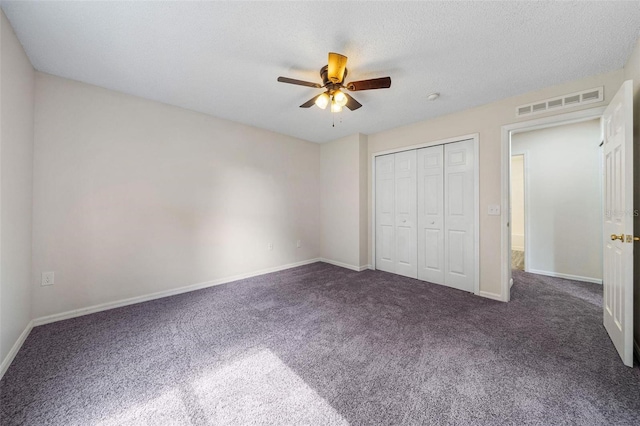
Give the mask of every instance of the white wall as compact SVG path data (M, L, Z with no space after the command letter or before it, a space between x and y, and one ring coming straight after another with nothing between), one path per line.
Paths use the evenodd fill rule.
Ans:
M366 264L366 197L363 201L362 193L366 194L366 135L356 134L327 143L321 144L321 187L321 257L336 264L358 269Z
M0 361L4 361L31 319L31 238L33 151L34 85L34 71L27 57L3 12L0 12L0 191Z
M599 145L601 141L600 119L521 133L512 135L512 155L527 153L528 204L526 214L530 233L527 244L527 271L541 273L581 277L587 280L602 280L602 214L601 149Z
M623 82L623 69L608 73L594 76L491 103L480 107L455 113L383 132L368 135L370 159L377 152L441 140L468 134L479 133L480 153L480 168L479 172L480 188L480 292L488 297L501 298L501 266L507 259L502 259L501 246L501 216L488 216L487 209L490 204L501 204L501 162L502 158L501 143L501 126L517 122L530 120L532 117L516 118L515 113L516 106L604 85L605 100L601 102L562 110L562 113L601 106L608 104ZM369 225L371 222L371 167L369 167L368 179ZM371 246L373 242L369 233L369 259L371 259ZM555 114L550 112L534 116L540 118Z
M510 223L512 240L511 242L513 250L524 251L525 233L525 194L524 171L524 155L512 155L511 162L511 219Z
M41 73L36 74L35 151L32 284L34 317L42 316L172 289L316 258L320 255L320 146L306 141ZM40 271L55 271L55 286L45 287L39 285ZM301 240L302 248L296 248L296 240ZM269 242L274 244L273 250L266 249Z

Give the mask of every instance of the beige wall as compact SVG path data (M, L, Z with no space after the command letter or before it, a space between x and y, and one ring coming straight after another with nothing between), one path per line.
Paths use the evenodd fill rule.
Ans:
M0 200L0 362L4 361L11 349L27 326L31 318L31 237L33 150L34 82L34 71L28 59L3 12L0 12Z
M32 268L33 314L37 317L201 283L317 258L320 253L320 145L306 141L49 75L36 72L36 98L34 167L33 264ZM39 281L40 271L55 271L55 285L41 288ZM301 240L302 248L296 248L296 241ZM269 241L274 250L267 250Z
M356 269L366 264L366 224L366 162L367 156L366 135L356 134L327 143L321 144L321 234L320 241L322 258L337 264Z
M634 102L634 162L635 166L634 175L634 206L635 210L640 209L640 171L640 145L639 147L640 139L640 38L639 38L631 55L624 68L624 80L633 80ZM640 357L640 252L636 250L634 258L634 324L634 335L636 346L637 356ZM634 223L635 236L640 234L640 217L636 216Z
M501 204L501 126L531 119L530 117L519 119L515 117L515 106L595 87L604 86L605 98L604 102L574 108L564 109L561 113L607 105L623 81L623 69L609 73L594 76L495 102L479 107L375 134L369 135L369 154L370 158L377 152L445 139L479 132L480 157L480 290L485 293L494 297L501 297L501 263L507 259L501 259L501 216L489 216L486 211L489 204ZM369 212L371 212L371 168L369 168ZM373 243L369 234L369 259L371 259L371 247ZM547 113L534 116L540 118L553 114ZM507 206L502 206L502 214L505 214Z
M368 139L367 135L359 134L360 155L359 162L359 170L360 182L359 197L360 195L359 206L360 236L360 267L370 267L368 253L369 248L368 245L368 201L367 197L368 169L369 160L368 151Z
M512 138L512 155L527 153L527 205L526 214L527 225L531 232L527 237L526 270L530 272L600 283L602 279L602 204L601 133L600 118L581 122L514 134ZM511 219L514 233L519 225L514 214ZM512 190L512 202L516 202L517 191Z

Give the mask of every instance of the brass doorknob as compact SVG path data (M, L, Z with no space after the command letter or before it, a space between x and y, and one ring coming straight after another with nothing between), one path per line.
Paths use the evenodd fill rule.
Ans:
M617 235L613 234L611 236L611 240L615 240L618 239L623 242L624 242L624 234Z

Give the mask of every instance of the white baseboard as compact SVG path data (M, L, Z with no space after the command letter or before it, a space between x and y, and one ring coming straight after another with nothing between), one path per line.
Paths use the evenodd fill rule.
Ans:
M476 294L479 296L487 298L494 300L503 302L504 301L501 295L489 292L484 291L480 291Z
M602 279L574 275L545 271L527 268L525 272L553 277L561 278L578 281L593 283L602 285Z
M513 251L519 251L524 252L525 250L526 249L522 246L514 245L513 242L511 247Z
M370 269L371 267L370 265L356 266L336 261L329 259L324 258L320 258L319 261L330 264L332 265L341 267L355 271L360 272L367 269Z
M0 380L2 378L30 333L34 325L33 320L28 323L26 327L16 341L9 352L5 357L0 366Z
M280 271L318 262L322 260L319 258L316 258L252 272L219 279L178 288L111 302L96 305L41 317L37 318L32 321L34 327L37 326L81 316L125 306L153 300L189 292L257 276Z

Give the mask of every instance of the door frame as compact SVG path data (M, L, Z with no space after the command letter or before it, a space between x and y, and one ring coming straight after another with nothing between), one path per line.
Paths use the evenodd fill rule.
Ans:
M587 121L602 117L606 109L606 105L598 107L531 120L505 125L501 129L501 176L501 198L502 212L508 212L501 217L501 300L505 302L510 301L510 288L512 283L511 270L511 231L509 226L511 219L510 209L511 153L511 135L519 133Z
M479 191L479 133L465 135L424 143L372 153L371 160L372 181L371 185L372 191L371 218L371 233L372 237L371 244L371 269L376 270L376 214L375 210L376 202L375 170L376 157L406 151L469 140L473 140L474 152L474 204L475 208L474 225L474 295L481 295L479 288L479 274L480 270L479 247L479 220L480 214Z

